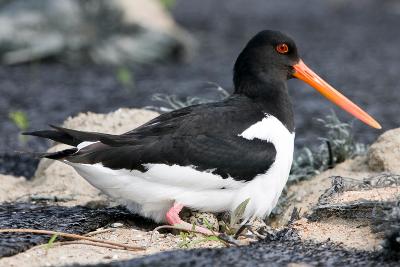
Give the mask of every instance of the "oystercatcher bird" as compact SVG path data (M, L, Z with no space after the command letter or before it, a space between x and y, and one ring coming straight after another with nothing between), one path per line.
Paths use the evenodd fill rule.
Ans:
M277 31L265 30L254 36L248 43L238 57L234 66L234 93L224 101L190 106L161 115L145 124L122 135L115 135L93 132L85 132L53 126L53 130L29 132L24 134L42 137L73 146L73 148L53 153L43 153L42 157L58 160L70 165L91 184L106 194L124 204L131 211L152 219L157 222L164 222L190 230L193 226L180 219L179 213L183 207L210 212L232 211L245 200L249 200L242 218L247 220L257 217L266 218L275 206L288 178L292 162L295 132L292 106L286 81L294 77L306 82L327 98L365 123L375 128L382 128L375 120L328 84L307 67L299 57L294 41L283 33ZM196 226L197 231L209 234L209 230Z

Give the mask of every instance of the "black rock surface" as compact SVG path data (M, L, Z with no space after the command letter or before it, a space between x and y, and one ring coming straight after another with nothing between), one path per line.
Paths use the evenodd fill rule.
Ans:
M0 153L0 173L4 173L12 175L19 177L20 176L28 177L29 178L33 176L39 162L39 159L32 156L28 154L12 153Z
M78 206L73 207L51 206L41 204L19 203L5 204L0 205L0 229L13 228L26 228L48 230L79 234L88 233L115 221L138 218L121 208L106 208L94 209ZM51 236L47 235L43 235L19 233L0 233L0 257L10 256L26 250L36 245L48 242Z

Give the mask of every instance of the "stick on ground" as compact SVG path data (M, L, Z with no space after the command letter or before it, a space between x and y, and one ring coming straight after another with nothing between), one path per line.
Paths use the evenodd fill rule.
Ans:
M26 233L39 234L52 235L56 235L72 239L84 240L89 241L96 243L105 244L113 246L127 250L136 251L141 250L145 250L145 248L141 247L127 245L110 241L102 240L80 235L54 231L45 230L33 229L0 229L0 233Z

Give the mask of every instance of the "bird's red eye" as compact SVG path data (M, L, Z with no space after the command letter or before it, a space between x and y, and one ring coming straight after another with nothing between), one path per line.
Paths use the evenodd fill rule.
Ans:
M280 43L282 44L278 44L276 47L276 51L281 54L285 54L288 53L289 49L288 45L284 43Z

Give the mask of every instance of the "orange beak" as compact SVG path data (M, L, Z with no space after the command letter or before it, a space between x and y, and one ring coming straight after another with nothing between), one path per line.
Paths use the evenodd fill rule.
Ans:
M328 99L346 111L373 128L380 129L382 128L380 124L374 119L359 107L331 86L321 78L308 67L304 63L301 59L298 63L293 66L295 71L293 76L305 82L317 90L321 94Z

